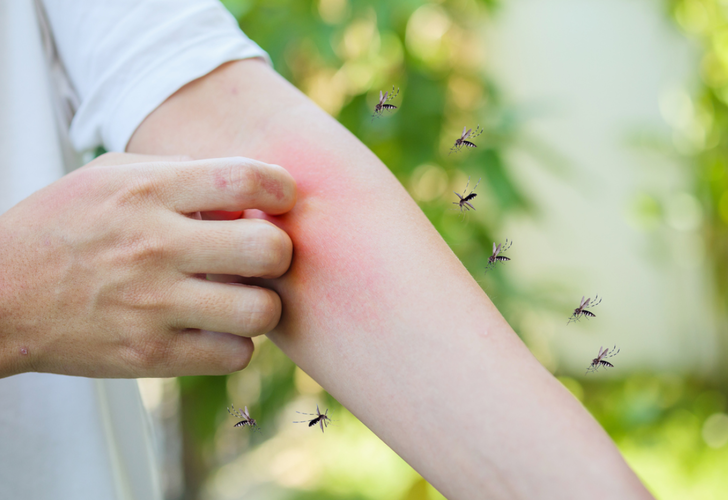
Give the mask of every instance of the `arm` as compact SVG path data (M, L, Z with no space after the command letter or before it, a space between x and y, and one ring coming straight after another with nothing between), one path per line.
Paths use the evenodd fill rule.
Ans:
M162 154L187 154L197 158L241 155L284 166L296 179L299 201L289 214L270 219L291 236L295 248L292 268L282 279L265 284L281 294L284 310L281 322L270 336L283 351L449 498L592 498L597 487L603 498L652 498L624 462L611 440L578 402L532 356L389 170L359 141L262 62L251 60L230 63L183 88L158 108L138 128L127 147L130 152Z

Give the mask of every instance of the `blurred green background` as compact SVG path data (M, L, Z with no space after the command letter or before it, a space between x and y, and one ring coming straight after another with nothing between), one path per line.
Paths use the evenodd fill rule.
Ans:
M660 500L728 498L728 363L728 329L726 310L728 282L728 0L690 0L654 2L654 12L684 38L695 62L695 84L686 91L680 119L668 124L674 134L628 133L633 141L679 159L686 196L699 201L699 222L686 237L701 239L704 252L699 271L705 275L715 358L707 369L697 361L673 370L669 359L660 365L663 342L644 348L640 357L629 359L629 342L619 341L628 362L607 374L583 375L602 338L577 330L590 347L574 356L539 334L539 311L554 315L559 330L581 295L593 292L554 280L535 288L512 272L512 267L538 249L513 246L513 261L485 274L484 269L493 241L504 241L509 221L527 219L538 225L546 209L523 188L525 180L511 169L514 150L527 151L542 171L566 184L582 165L566 160L559 149L526 133L530 120L540 112L509 96L507 85L497 83L489 59L490 32L509 3L483 0L398 1L317 0L222 0L249 37L268 51L276 69L364 142L387 164L538 358L580 399L611 435L635 471ZM186 377L174 380L140 380L144 400L156 423L168 499L313 499L432 500L443 497L267 340L257 338L255 355L248 369L227 377ZM671 210L657 196L639 195L627 204L643 229L645 239L659 239ZM451 209L455 190L462 193L469 176L472 184L481 177L477 210L464 218ZM334 421L325 434L291 422L299 419L295 411L312 412L317 404L333 412ZM399 86L398 110L372 122L371 115L380 90L387 90ZM476 141L478 148L447 155L463 126L474 127L478 124L486 130ZM233 421L224 408L247 405L262 430L232 429ZM623 335L640 336L625 322ZM692 338L690 328L684 328L683 338Z

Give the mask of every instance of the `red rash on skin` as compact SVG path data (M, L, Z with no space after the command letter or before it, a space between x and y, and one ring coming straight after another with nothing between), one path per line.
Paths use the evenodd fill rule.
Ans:
M380 303L382 297L396 292L388 281L383 259L377 257L383 252L378 240L357 238L359 231L376 234L375 229L364 228L376 223L360 216L361 207L371 200L368 194L350 186L331 190L331 179L341 176L340 168L324 154L303 148L295 150L288 148L262 160L284 166L296 179L298 199L292 211L282 216L266 218L287 232L293 242L293 259L291 267L283 278L285 287L276 286L287 309L281 324L286 331L291 319L299 315L294 312L301 307L313 308L313 314L304 314L309 318L325 318L330 322L333 318L342 317L347 318L338 325L342 328L353 325L375 332L381 324L380 308L369 306L370 301ZM318 183L326 178L328 189L324 190ZM293 138L289 144L305 144L305 140L298 142ZM307 297L307 300L296 303L295 297ZM338 213L336 218L327 217L329 213ZM343 316L332 311L346 311Z
M386 278L376 256L378 250L366 248L359 240L355 243L345 234L348 230L317 226L315 230L307 228L308 224L287 223L281 225L292 237L294 244L294 258L292 266L285 278L286 284L299 295L303 297L315 297L315 300L308 300L304 303L312 308L314 313L306 316L313 318L326 318L329 324L335 318L344 317L344 321L338 321L340 329L354 325L365 330L376 332L382 323L379 308L371 307L371 303L380 300L382 294L388 294L389 290L385 288ZM366 260L360 259L363 254L367 256ZM343 316L339 311L346 311Z
M378 193L374 191L364 192L362 186L353 181L353 176L347 177L331 154L308 146L308 137L297 135L293 130L286 130L288 140L285 146L272 150L268 149L258 150L254 146L247 154L251 157L261 161L282 166L295 178L298 203L307 197L313 196L341 206L356 204L360 206L366 206L367 196L373 196L375 200ZM356 201L352 195L361 201ZM326 217L323 212L321 216Z

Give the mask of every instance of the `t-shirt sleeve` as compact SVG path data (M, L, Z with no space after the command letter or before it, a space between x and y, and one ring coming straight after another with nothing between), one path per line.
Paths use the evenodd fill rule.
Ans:
M75 148L80 151L103 145L108 151L123 151L135 130L148 115L182 86L208 73L227 61L256 57L270 61L262 49L243 34L236 21L218 0L42 0L61 62L77 94L79 103L70 125L70 138Z

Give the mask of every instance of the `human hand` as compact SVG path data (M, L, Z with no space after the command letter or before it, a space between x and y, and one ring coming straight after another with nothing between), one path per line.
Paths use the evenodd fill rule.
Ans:
M246 367L254 350L250 337L266 333L277 325L282 310L279 296L271 290L247 285L217 283L205 279L206 273L277 279L286 272L291 262L292 243L285 231L262 219L199 220L195 212L218 210L234 212L255 208L275 216L291 210L296 200L295 181L284 168L244 158L227 158L195 161L178 158L109 153L37 192L0 216L0 377L30 371L94 377L164 377L199 374L226 374Z

